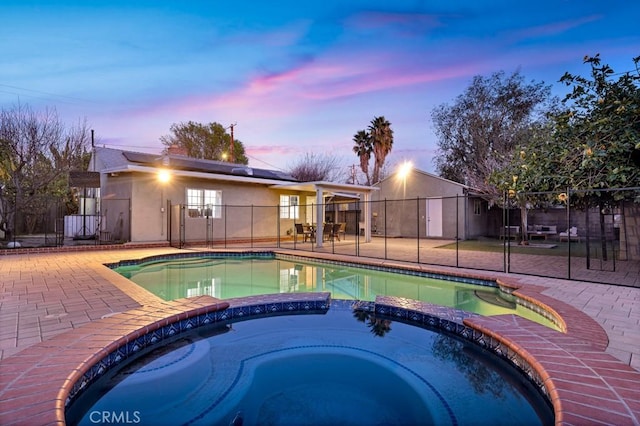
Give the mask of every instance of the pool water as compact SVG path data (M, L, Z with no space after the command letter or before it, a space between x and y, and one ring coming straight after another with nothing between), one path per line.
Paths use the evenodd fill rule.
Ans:
M163 299L170 300L206 294L222 299L277 293L318 292L331 292L332 299L375 301L376 296L397 296L476 313L484 316L515 314L557 330L557 326L543 316L516 303L497 288L442 279L429 278L334 264L260 257L239 257L220 258L194 257L118 267L114 270Z
M334 301L326 314L281 316L249 320L215 328L197 329L104 377L95 383L68 410L68 424L92 425L103 414L125 416L140 425L229 425L236 416L242 417L244 425L530 425L554 424L552 410L536 388L520 373L501 359L471 343L429 330L354 312L345 302ZM385 322L384 333L372 333L371 323Z

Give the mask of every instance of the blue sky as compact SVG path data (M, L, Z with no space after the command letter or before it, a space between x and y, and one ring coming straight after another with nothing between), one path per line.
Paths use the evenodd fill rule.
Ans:
M491 1L429 1L325 0L321 2L285 1L263 2L254 1L62 1L4 0L0 6L0 47L3 62L0 71L0 104L4 109L22 102L37 110L54 107L64 123L71 125L84 118L95 131L98 144L148 152L161 152L160 137L169 133L170 124L189 121L237 124L233 135L244 143L253 167L287 169L308 152L337 155L346 167L359 162L352 150L354 133L367 127L373 117L383 115L391 122L396 141L386 163L393 165L409 159L424 171L434 171L433 157L438 147L430 118L433 107L456 99L475 75L487 75L500 70L510 73L519 69L527 80L542 81L553 86L554 93L561 95L568 90L557 81L566 71L587 76L590 69L582 63L583 56L598 54L617 71L632 70L632 57L640 55L640 2L628 0L542 0L535 2Z

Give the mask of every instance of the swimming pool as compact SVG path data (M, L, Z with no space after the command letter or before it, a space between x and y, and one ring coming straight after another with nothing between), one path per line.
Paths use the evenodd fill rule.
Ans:
M444 334L373 315L359 304L352 308L351 302L333 301L327 314L270 317L198 329L183 335L135 362L104 376L68 412L68 423L93 424L106 413L143 425L214 424L227 425L240 412L245 424L301 425L348 424L383 424L388 425L423 424L461 425L498 424L540 425L553 423L553 415L547 402L523 375L501 359L469 342Z
M257 254L240 254L209 253L198 255L193 254L144 260L140 262L129 261L110 266L120 274L165 300L171 300L204 294L223 299L277 293L330 292L333 299L374 301L377 296L397 296L477 313L484 316L515 314L557 330L558 326L552 319L515 302L515 298L502 292L494 282L478 279L449 276L389 268L365 268L346 263L320 262L294 256L279 256L271 253Z

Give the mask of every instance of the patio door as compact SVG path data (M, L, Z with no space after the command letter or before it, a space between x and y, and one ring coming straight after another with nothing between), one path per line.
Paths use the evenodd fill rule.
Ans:
M443 233L442 226L443 228L442 211L442 198L433 198L431 199L426 199L426 237L442 237Z

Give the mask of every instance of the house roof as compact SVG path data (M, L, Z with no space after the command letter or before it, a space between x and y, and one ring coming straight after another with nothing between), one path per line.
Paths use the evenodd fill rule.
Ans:
M439 180L461 187L465 189L473 189L468 186L464 184L447 179L428 172L423 171L419 169L413 168L410 172L416 173L435 179ZM379 181L382 182L395 178L397 174L392 174Z
M446 182L452 185L460 187L467 195L471 195L481 197L485 199L490 200L491 198L477 189L468 185L464 184L448 179L438 176L428 172L423 171L419 169L414 168L410 171L413 173L417 173L424 176ZM380 183L395 178L397 174L391 174L380 181L377 185L380 185Z
M358 194L367 193L378 189L373 187L322 181L308 182L301 182L284 172L249 167L245 165L209 160L198 159L179 155L161 155L144 153L107 148L96 148L95 156L97 160L91 163L94 170L104 173L125 173L130 172L157 173L159 169L170 169L172 174L179 176L215 180L230 181L268 185L272 188L312 192L322 191L325 195L331 195L343 198L359 198ZM96 165L98 161L100 165Z
M120 150L109 148L96 148L96 154L102 164L102 172L148 171L144 169L152 168L155 170L159 168L166 168L180 172L196 172L214 175L243 176L264 179L281 181L298 182L294 177L280 171L254 168L246 165L210 160L200 159L178 155L162 155Z

